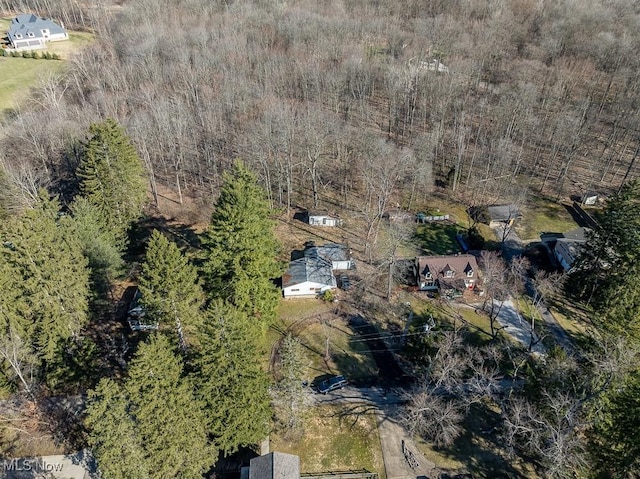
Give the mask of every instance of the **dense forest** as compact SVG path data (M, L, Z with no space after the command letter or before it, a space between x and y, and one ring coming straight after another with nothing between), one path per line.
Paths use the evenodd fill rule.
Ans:
M557 198L590 190L610 190L638 175L638 57L640 7L633 1L486 1L382 2L354 1L296 2L138 1L81 9L57 1L2 2L3 9L35 8L79 27L96 29L99 40L72 60L67 77L48 82L33 95L33 107L9 114L3 122L3 163L13 178L25 188L50 183L63 190L77 161L76 142L90 123L112 116L125 125L156 184L163 183L181 195L197 196L218 190L221 173L233 158L241 157L257 171L273 205L287 207L295 203L311 207L330 200L369 216L392 197L407 205L437 185L463 195L471 203L484 203L522 195L522 185ZM369 204L353 204L351 198L364 194Z
M92 447L105 477L200 477L220 458L262 441L274 423L293 428L301 423L300 345L291 333L281 339L281 378L265 372L265 335L276 319L280 293L273 283L285 270L272 216L300 207L334 209L356 218L363 266L375 271L357 292L357 308L392 308L392 271L410 232L383 224L383 213L396 204L410 210L425 208L434 192L470 207L508 201L524 204L531 195L560 200L594 190L611 195L598 217L602 228L588 234L588 245L562 291L595 329L582 350L553 349L541 362L528 350L500 340L497 316L490 312L490 344L482 348L446 330L427 339L418 331L402 352L423 376L404 413L412 432L439 446L450 445L463 434L463 418L490 401L509 460L529 460L544 477L634 477L638 470L637 438L638 380L638 286L640 178L640 4L629 0L333 0L313 1L131 0L85 4L72 0L0 0L3 12L34 11L60 20L69 28L96 32L96 41L69 59L64 75L43 79L22 108L3 112L0 121L0 354L0 392L5 397L20 395L43 409L52 396L82 396L86 414L60 433L70 447ZM508 264L495 251L481 254L487 306L514 292L541 302L544 288L560 290L560 279L533 275L527 259L517 258ZM159 331L121 341L107 329L116 322L115 282L135 282L148 325ZM160 214L147 204L168 196L175 201L184 238L161 230ZM525 386L506 398L497 393L505 371ZM386 226L384 243L374 252L378 230ZM368 289L387 289L373 300Z

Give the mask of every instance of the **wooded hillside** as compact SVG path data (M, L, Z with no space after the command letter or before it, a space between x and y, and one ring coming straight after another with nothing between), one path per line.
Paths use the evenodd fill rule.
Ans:
M156 181L165 183L180 195L197 191L217 191L221 172L235 156L244 158L258 173L274 205L318 205L330 197L353 209L377 209L393 198L406 204L438 183L453 190L472 189L474 202L491 201L519 194L522 185L559 197L594 189L614 189L640 172L635 163L639 145L640 5L629 0L489 1L357 1L345 0L278 2L175 1L131 0L121 8L89 9L66 19L93 25L100 39L71 62L68 76L33 93L33 104L5 116L2 155L7 168L23 186L50 181L63 187L76 162L76 140L90 123L111 116L123 123ZM32 2L44 14L66 12L65 1ZM26 9L30 3L5 0L0 7ZM351 204L352 194L370 201L370 205Z

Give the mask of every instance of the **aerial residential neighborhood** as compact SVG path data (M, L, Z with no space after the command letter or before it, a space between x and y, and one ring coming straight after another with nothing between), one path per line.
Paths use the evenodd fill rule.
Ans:
M322 1L116 0L0 0L0 478L12 479L547 479L628 479L640 476L640 127L640 3L629 0Z

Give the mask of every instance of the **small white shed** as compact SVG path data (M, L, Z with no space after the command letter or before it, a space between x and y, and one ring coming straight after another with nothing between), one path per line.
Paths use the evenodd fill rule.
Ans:
M307 214L308 220L308 224L315 226L323 226L334 227L342 225L342 220L338 217L324 212L310 211Z

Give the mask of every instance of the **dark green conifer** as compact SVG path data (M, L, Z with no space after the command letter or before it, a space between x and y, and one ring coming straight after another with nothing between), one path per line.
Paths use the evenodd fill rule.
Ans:
M203 240L206 256L204 268L209 294L213 297L227 300L232 304L252 317L258 318L264 327L274 319L276 306L280 295L272 281L282 274L282 267L276 260L278 249L278 243L274 235L274 222L270 217L271 211L263 190L257 183L255 176L240 162L236 162L231 171L225 174L220 196L217 201L210 225Z
M160 324L161 330L167 330L173 332L172 336L176 339L182 350L186 350L187 346L194 343L201 313L200 309L203 302L203 293L199 283L197 270L180 251L177 245L155 229L152 235L148 245L140 279L141 303L144 307L149 319Z
M108 119L104 122L91 125L89 131L89 137L76 173L80 180L80 189L83 196L99 211L107 231L112 231L118 240L118 244L121 248L126 242L126 236L131 223L139 218L146 200L146 179L142 162L133 145L122 127L114 119Z
M89 430L89 443L97 460L101 474L106 479L129 479L134 478L147 479L151 477L148 469L145 449L142 438L137 429L137 425L130 413L130 401L123 387L109 379L103 379L94 391L89 392L87 412L85 423Z
M226 454L232 453L241 446L255 444L266 437L271 413L270 399L268 392L269 380L262 367L257 347L257 342L259 333L245 314L232 307L217 301L208 310L200 341L201 345L198 357L195 361L195 380L198 385L198 395L206 405L207 425L208 432L213 438L214 446Z
M596 318L604 328L612 332L636 335L640 335L640 286L637 280L640 275L640 181L636 180L623 186L619 192L610 199L604 211L599 217L599 229L591 233L578 258L567 282L568 288L580 299L593 306L596 312Z
M131 413L136 423L136 430L139 434L144 447L151 477L156 479L181 478L200 478L214 462L214 450L209 446L206 430L206 420L203 410L203 403L194 395L193 386L189 379L183 378L183 363L165 335L153 334L147 343L143 343L131 365L125 387L131 401Z
M59 359L60 350L66 341L76 336L87 322L89 286L89 273L86 260L82 252L82 246L75 233L71 218L59 215L59 201L49 199L47 193L42 191L37 205L20 216L9 220L0 231L0 258L12 272L12 282L7 286L15 299L8 307L11 316L17 320L13 325L16 331L21 331L23 340L31 344L39 359L44 363L52 363Z

